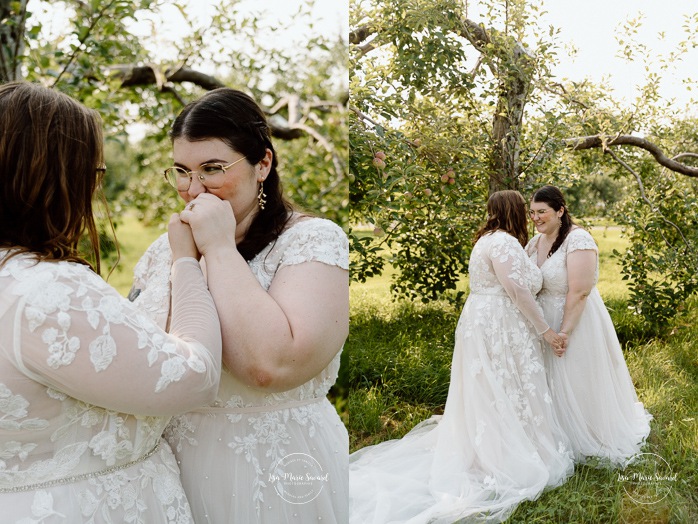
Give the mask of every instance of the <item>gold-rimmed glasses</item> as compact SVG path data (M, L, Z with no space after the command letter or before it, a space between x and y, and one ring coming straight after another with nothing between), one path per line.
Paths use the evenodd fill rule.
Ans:
M224 183L226 170L238 163L246 159L244 156L226 165L218 163L207 163L201 164L199 170L188 170L181 167L175 166L169 168L164 171L164 175L169 184L179 191L187 191L191 184L192 177L196 175L203 185L209 189L216 189L222 187Z

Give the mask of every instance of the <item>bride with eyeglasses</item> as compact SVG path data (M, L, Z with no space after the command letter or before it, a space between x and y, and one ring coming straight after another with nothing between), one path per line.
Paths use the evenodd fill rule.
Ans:
M283 198L275 153L265 115L253 99L239 91L222 87L187 105L171 128L174 162L164 175L186 203L178 218L188 226L179 237L159 237L136 266L131 299L163 325L168 324L170 255L172 246L193 246L200 255L200 262L219 314L223 341L223 371L218 395L214 403L175 418L165 433L181 468L183 483L197 523L340 523L348 521L348 433L326 394L337 378L341 349L348 333L348 240L342 229L331 221L298 212Z

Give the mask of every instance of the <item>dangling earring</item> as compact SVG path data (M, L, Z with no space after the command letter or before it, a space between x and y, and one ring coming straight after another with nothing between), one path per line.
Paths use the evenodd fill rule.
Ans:
M265 210L266 199L266 195L263 190L263 182L265 181L261 181L259 191L257 197L258 203L261 210Z

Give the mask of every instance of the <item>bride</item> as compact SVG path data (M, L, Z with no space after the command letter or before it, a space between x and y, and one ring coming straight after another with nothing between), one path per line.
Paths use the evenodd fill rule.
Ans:
M546 383L540 336L562 355L565 341L547 325L534 297L543 283L540 271L528 258L523 248L528 239L526 202L518 191L499 191L491 195L487 203L488 221L476 234L476 243L470 257L470 292L457 326L450 384L444 415L424 421L404 437L358 450L350 459L350 520L354 524L405 523L451 523L460 519L495 522L505 520L522 500L537 498L544 489L562 484L574 469L568 442L553 415L551 396Z
M605 465L624 465L641 450L649 433L651 416L639 401L610 316L596 286L599 271L598 250L595 241L589 233L574 223L570 216L563 194L557 187L547 185L537 190L531 199L530 214L538 233L525 248L533 263L540 267L544 281L538 299L546 319L562 333L569 336L569 343L562 358L544 355L549 385L554 392L554 409L564 430L570 439L571 448L577 462Z

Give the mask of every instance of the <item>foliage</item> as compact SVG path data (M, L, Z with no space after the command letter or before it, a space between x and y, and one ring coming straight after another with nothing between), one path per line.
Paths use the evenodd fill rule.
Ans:
M46 12L43 17L33 16L33 12L28 12L26 33L27 53L22 58L22 72L25 79L54 87L72 96L100 112L108 133L123 132L125 128L136 120L126 110L129 104L138 105L145 114L156 115L156 98L143 95L137 91L120 89L120 80L112 77L110 66L116 64L136 64L150 59L136 36L128 27L150 3L146 1L134 2L112 0L108 2L94 2L78 4L71 2L55 2L49 7L43 2L33 2L28 5L31 10ZM67 28L52 26L59 21L50 16L59 13L71 13Z
M459 275L466 269L469 250L468 241L483 218L481 203L486 193L486 179L475 146L483 130L472 123L479 118L476 111L464 112L473 104L463 104L463 98L470 98L471 75L456 66L449 71L445 64L465 64L463 39L454 35L459 5L449 0L437 2L386 2L365 13L362 5L356 5L351 20L368 17L384 31L378 37L391 50L378 56L362 56L355 48L352 54L351 103L355 110L350 119L351 212L353 224L371 225L385 234L373 245L365 239L354 238L353 278L361 280L382 270L380 257L366 257L382 247L396 248L393 263L401 272L393 285L395 291L413 298L434 299L453 287Z
M647 189L647 196L653 203L653 208L648 205L640 206L627 202L620 206L616 214L617 220L627 227L631 246L622 256L624 279L629 280L630 304L634 310L656 334L666 332L673 317L685 309L687 300L698 288L698 277L695 270L698 265L698 181L681 179L676 175L663 173L658 176L647 175L646 179L653 179L651 187Z
M105 125L108 170L105 190L117 216L127 207L135 207L141 219L159 225L181 205L176 194L162 180L161 171L171 163L167 130L183 104L204 94L204 88L167 79L169 74L186 67L215 77L223 84L251 93L265 108L274 109L272 117L282 125L297 124L302 130L300 139L275 141L288 196L306 209L345 224L348 195L345 161L348 155L346 112L346 46L336 28L315 36L287 37L289 27L313 28L312 0L299 0L297 13L283 23L270 28L263 10L246 11L234 0L217 3L209 26L204 27L185 2L176 0L127 2L122 0L79 2L73 1L47 2L31 0L25 26L26 52L20 57L22 77L60 89L100 112ZM151 69L152 80L138 85L128 85L128 71L137 66ZM180 19L187 32L162 34L159 26L166 17ZM279 103L291 96L297 97L285 106ZM145 135L138 144L134 144L134 135ZM297 121L291 119L295 110Z
M377 36L369 43L377 48L366 53L360 44L351 48L351 106L354 112L350 120L351 219L354 225L370 225L385 234L371 244L366 238L354 237L353 278L359 281L382 270L378 249L389 248L394 257L390 261L398 270L392 288L396 295L428 301L448 297L465 271L474 233L485 218L485 203L489 190L494 141L491 121L501 112L500 96L518 66L506 60L516 45L511 35L532 37L538 52L526 68L533 79L543 74L552 49L548 38L528 29L538 13L539 6L513 2L515 17L497 10L497 2L489 2L488 23L499 29L490 32L490 42L483 46L480 65L463 33L463 10L460 2L449 0L432 1L412 0L408 2L380 1L355 3L349 19L353 30L368 26ZM550 162L556 163L550 134L560 133L558 111L549 110L532 131L520 131L521 158L526 168L515 184L527 192L538 174L550 169ZM548 149L542 156L540 138Z
M292 113L302 113L305 135L293 140L275 140L280 172L287 196L302 208L319 214L342 224L347 223L348 185L346 177L348 150L346 111L342 99L346 97L346 45L339 36L304 36L302 41L295 42L279 37L275 39L259 38L272 31L282 32L293 26L312 26L311 2L302 3L298 12L281 27L270 28L264 21L264 12L253 15L243 12L232 1L218 5L210 27L184 38L181 43L180 57L199 54L200 61L208 60L212 69L223 72L218 76L227 86L248 92L267 108L277 105L281 107L269 117L272 121L284 124L294 120ZM156 176L134 182L126 196L129 204L135 206L147 222L160 223L180 205L176 196L169 193L163 206L159 206L163 188L159 171L169 164L169 144L164 133L169 127L169 119L167 125L158 129L145 149L151 151L148 158L140 157L138 162L152 173L154 165L159 168ZM184 102L197 98L204 91L197 89L182 96ZM182 107L178 102L170 114L170 120ZM219 43L212 48L204 48L203 42Z
M646 82L638 87L638 98L627 106L617 103L608 87L583 80L559 82L554 76L558 30L540 25L541 2L525 0L482 0L481 19L468 19L468 2L412 0L362 0L353 3L349 23L355 37L351 51L351 117L350 121L351 225L367 226L385 234L373 239L353 235L353 278L359 282L384 270L381 252L390 251L395 273L392 288L394 296L428 301L448 297L466 270L473 232L483 220L486 197L493 188L515 187L527 196L536 187L549 183L559 186L567 196L572 214L578 217L604 216L621 223L633 244L624 255L624 276L632 283L631 308L657 332L695 287L689 269L695 266L696 249L693 240L676 242L674 228L658 215L663 213L686 233L695 215L690 198L658 212L639 196L638 178L621 163L637 171L655 202L673 183L677 195L693 185L683 177L665 175L645 152L630 149L572 151L568 139L590 135L641 134L671 156L684 151L696 151L695 122L681 113L682 108L660 97L661 76L671 75L678 60L697 42L693 28L698 16L687 17L685 40L666 56L650 53L636 41L643 22L639 19L627 20L618 44L627 60L644 62L648 72ZM496 173L504 163L514 175ZM650 253L640 264L635 254Z
M370 138L367 134L351 133L351 129L364 125L353 115L350 120L351 146L350 168L353 176L351 187L351 212L356 221L373 225L379 234L377 245L372 245L354 236L353 278L361 280L380 271L382 260L375 256L379 249L396 247L391 263L401 271L405 278L395 281L394 288L397 292L413 297L429 297L433 299L447 290L454 289L459 276L466 268L469 251L464 238L472 237L475 228L482 219L482 209L469 204L474 200L482 200L482 190L476 196L468 193L476 190L469 182L473 175L468 171L474 167L471 157L459 158L435 151L432 156L407 142L403 135L396 133ZM372 251L374 258L358 257L364 249ZM384 167L376 167L373 159L383 156ZM455 120L445 119L441 123L458 125ZM463 211L458 214L451 213L455 206ZM417 262L427 261L425 267Z

